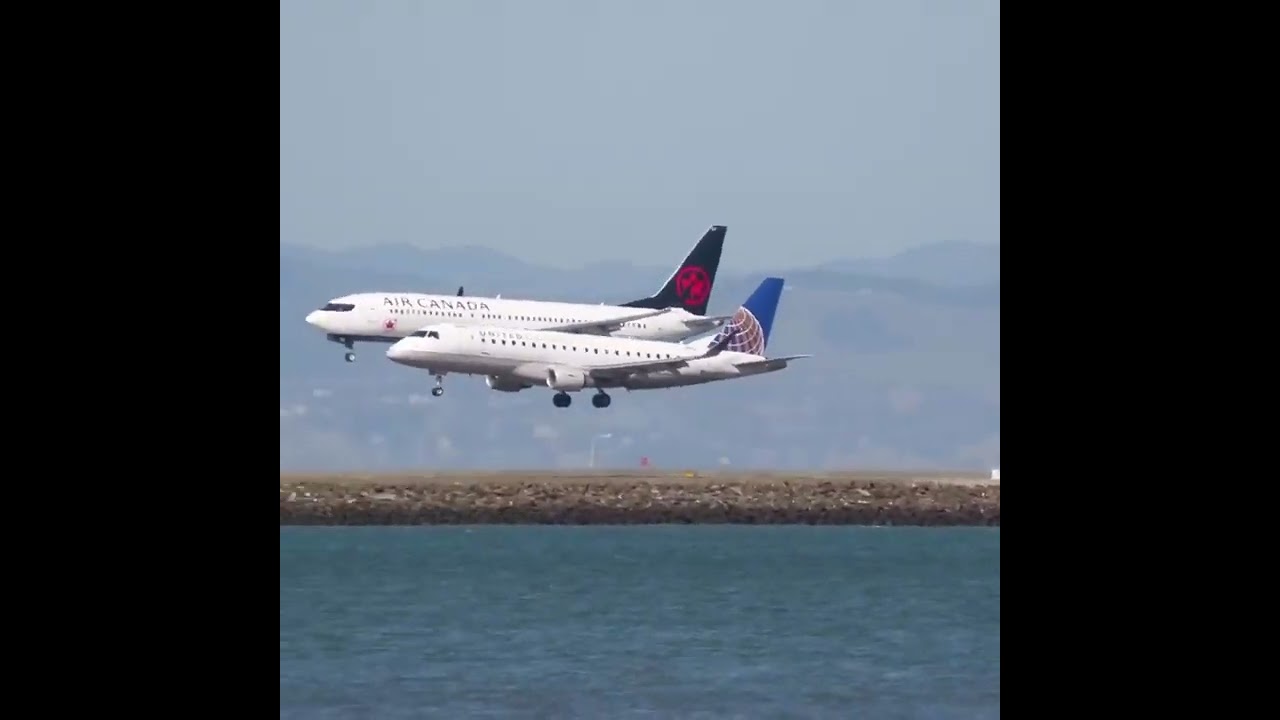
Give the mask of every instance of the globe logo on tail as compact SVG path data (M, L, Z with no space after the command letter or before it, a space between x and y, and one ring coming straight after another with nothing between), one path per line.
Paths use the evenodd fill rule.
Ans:
M729 334L733 335L724 350L763 356L765 349L765 343L763 330L760 324L753 314L744 307L740 307L729 322L721 328L716 337L715 342L721 341Z

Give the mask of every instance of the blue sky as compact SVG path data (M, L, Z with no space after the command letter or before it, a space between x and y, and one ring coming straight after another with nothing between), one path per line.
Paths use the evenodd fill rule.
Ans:
M482 245L548 265L572 266L603 259L663 264L683 253L710 224L729 225L726 258L743 267L792 267L841 258L885 255L924 243L952 240L999 243L999 2L924 0L578 0L431 2L420 0L281 0L281 241L323 249L403 242L425 247Z

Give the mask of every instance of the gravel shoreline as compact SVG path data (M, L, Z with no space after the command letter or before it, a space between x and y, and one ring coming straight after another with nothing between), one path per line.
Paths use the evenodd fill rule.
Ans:
M792 475L787 474L514 472L398 475L282 475L280 489L280 525L595 524L717 523L954 526L1000 526L999 481L953 473L855 473Z

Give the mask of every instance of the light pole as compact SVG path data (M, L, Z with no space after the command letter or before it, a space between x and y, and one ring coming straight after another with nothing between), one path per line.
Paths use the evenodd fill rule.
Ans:
M611 433L604 433L602 434L598 434L592 437L590 448L590 454L589 467L593 469L595 468L596 442L599 439L607 439L611 438Z

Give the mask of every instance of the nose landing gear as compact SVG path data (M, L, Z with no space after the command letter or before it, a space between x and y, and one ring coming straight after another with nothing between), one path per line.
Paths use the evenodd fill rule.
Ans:
M353 352L354 346L354 341L347 337L330 334L326 339L343 345L348 351L344 356L344 360L348 363L354 362L357 355Z

